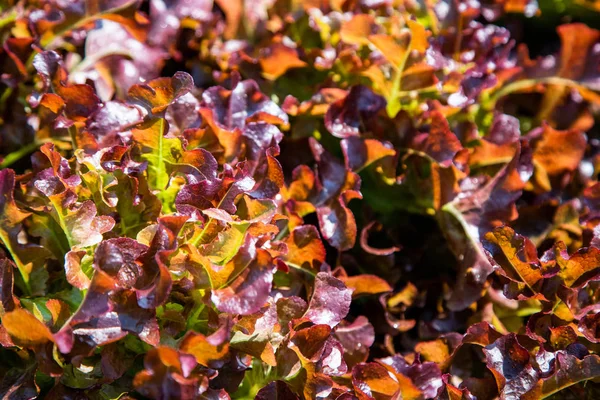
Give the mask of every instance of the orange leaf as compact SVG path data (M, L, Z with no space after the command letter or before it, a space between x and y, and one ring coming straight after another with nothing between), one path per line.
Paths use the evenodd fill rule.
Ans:
M556 130L544 123L541 138L534 145L534 149L533 158L536 164L541 165L548 175L553 176L558 175L567 171L574 171L578 166L583 157L586 146L586 142L585 135L581 132L573 130L563 131Z
M399 44L390 36L383 34L369 35L368 38L369 40L395 68L399 68L403 65L405 61L406 53L407 49Z
M36 347L53 340L51 332L44 324L28 311L24 309L18 309L7 313L2 318L2 325L10 335L14 343L23 347Z
M368 14L356 14L352 19L343 23L340 32L341 39L345 42L351 44L362 45L370 43L368 37L372 34L376 24L375 25L374 17Z
M537 251L532 242L525 238L515 233L513 229L504 226L486 234L485 239L499 248L507 262L499 261L505 272L510 278L524 282L534 293L538 292L538 284L543 279L542 270L538 264ZM494 251L494 258L500 258L500 254Z
M576 253L569 257L564 244L560 242L555 247L556 261L560 267L559 276L563 279L566 286L570 287L577 286L579 279L590 274L597 274L600 270L600 250L594 247L584 248L580 249Z
M428 33L422 24L416 21L411 20L407 20L407 24L411 31L412 38L411 40L410 49L418 51L420 53L424 53L429 46L428 39Z
M383 279L377 276L368 274L358 275L341 279L349 289L354 289L351 297L355 298L362 295L377 294L392 291L392 287Z
M298 266L315 271L319 271L322 263L324 262L326 253L325 248L315 227L311 225L305 225L295 228L285 241L288 248L288 253L285 260Z
M297 51L281 43L275 43L269 50L271 51L266 55L260 57L259 62L265 77L270 80L274 80L285 74L289 69L300 68L306 66L305 62L299 59Z
M191 333L184 338L180 346L180 350L194 356L199 364L209 367L222 360L228 355L229 349L229 343L227 342L217 346L210 343L205 336L199 333Z

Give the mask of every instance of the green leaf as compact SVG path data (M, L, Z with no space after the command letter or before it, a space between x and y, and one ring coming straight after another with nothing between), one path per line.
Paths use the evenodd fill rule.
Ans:
M161 118L156 118L147 121L132 131L133 139L141 145L142 159L148 162L148 183L150 188L158 191L158 197L163 202L163 206L169 207L171 203L167 203L166 192L170 177L167 166L168 163L173 164L178 162L183 157L183 150L181 140L174 137L165 137L168 131L168 125L165 119Z
M244 241L245 236L249 226L249 223L241 223L237 224L233 224L228 228L218 234L215 240L205 247L205 254L212 263L219 265L223 265L230 261L237 253Z

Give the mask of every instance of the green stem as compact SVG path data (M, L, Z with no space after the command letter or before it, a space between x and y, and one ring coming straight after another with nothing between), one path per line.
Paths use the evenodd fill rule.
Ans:
M526 79L513 82L499 89L491 95L489 99L483 103L484 109L489 110L494 109L499 99L515 92L527 89L537 84L548 84L561 86L576 87L580 85L578 83L569 79L558 77L547 77L549 78L533 79Z
M427 153L409 148L403 148L399 150L399 152L401 151L408 155L417 155L426 159L430 162L434 164L438 164L436 163L438 162L429 155Z
M63 231L67 240L69 247L72 248L73 246L72 239L67 228L66 223L62 214L62 207L59 206L54 198L55 195L48 196L48 197L52 205L55 210L58 220L59 225Z
M201 244L208 227L212 222L213 224L213 218L209 217L208 221L204 224L204 226L198 236L191 241L191 244L195 247L199 247L197 246Z
M164 138L166 126L165 125L165 119L161 118L159 120L160 125L158 143L158 161L156 168L156 174L157 180L156 185L159 190L163 191L168 184L168 176L165 172L164 153ZM167 175L167 180L164 179L164 175Z
M17 267L25 285L25 291L27 295L31 295L31 287L29 281L29 275L26 270L25 266L16 253L12 247L10 240L4 233L5 232L0 232L0 239L10 254L14 262Z
M457 35L457 37L455 43L454 49L454 53L453 57L457 62L460 58L460 51L462 42L463 30L463 21L462 14L459 13L457 31L456 29Z
M290 261L285 261L286 264L290 267L304 272L313 277L313 278L316 277L317 273L315 272L302 267L294 263L288 262Z
M432 5L432 0L426 0L425 3L427 11L427 13L429 17L431 25L431 29L435 37L439 34L438 21L437 17L435 13L433 3Z
M13 164L22 158L35 151L39 148L41 144L45 142L49 142L51 140L45 140L43 141L35 141L22 147L18 150L9 154L4 158L0 164L0 168L6 168Z
M289 224L285 224L287 225L276 235L274 239L275 241L279 241L283 239L289 232Z
M77 129L74 124L68 128L68 132L71 139L73 148L73 151L74 153L77 148L78 150L77 133Z
M186 324L188 330L191 329L196 322L199 315L201 314L205 307L205 305L202 301L201 295L200 291L196 292L192 292L192 296L195 303L194 309L193 309L191 314L188 316Z
M412 38L410 45L406 50L399 65L395 66L395 72L394 79L392 85L392 90L390 94L390 98L388 100L387 112L390 117L394 117L400 110L400 101L399 101L401 90L402 79L402 75L404 70L412 48Z
M0 98L0 111L4 111L4 107L6 102L13 92L13 89L9 87L7 88L6 88L4 92Z

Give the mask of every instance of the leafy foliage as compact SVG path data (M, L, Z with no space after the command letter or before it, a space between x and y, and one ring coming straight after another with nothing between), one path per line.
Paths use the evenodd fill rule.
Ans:
M591 399L600 396L600 138L598 130L600 84L600 7L596 1L551 2L555 8L533 1L398 1L168 0L54 1L7 0L0 5L0 64L0 398L300 399ZM571 23L554 23L567 14Z

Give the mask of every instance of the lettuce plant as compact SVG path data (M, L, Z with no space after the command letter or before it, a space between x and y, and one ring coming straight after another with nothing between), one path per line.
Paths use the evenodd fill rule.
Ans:
M292 399L385 400L591 399L600 397L600 136L600 30L600 4L592 0L538 5L534 0L309 0L7 0L0 3L0 306L0 397L10 399Z

